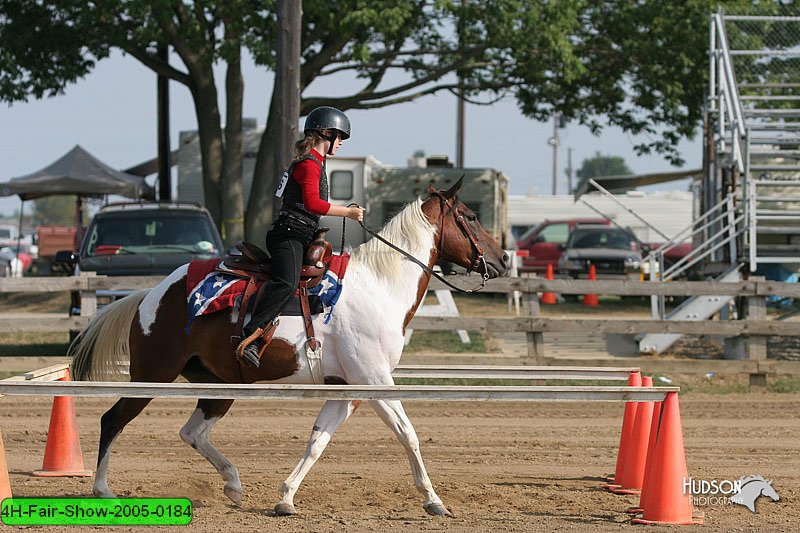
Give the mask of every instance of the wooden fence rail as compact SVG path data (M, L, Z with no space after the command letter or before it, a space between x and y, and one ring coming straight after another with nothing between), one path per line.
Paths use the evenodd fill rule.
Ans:
M567 294L610 294L634 296L664 295L671 296L709 295L746 297L757 308L762 307L766 296L800 297L799 284L757 280L728 283L708 281L683 281L664 283L618 280L548 280L522 277L490 280L482 292L506 294L518 290L527 298L530 315L518 317L415 317L410 324L410 328L433 330L471 330L501 332L525 332L528 337L528 356L544 356L543 332L570 333L617 334L666 333L700 335L715 335L732 337L747 336L753 345L764 346L767 336L800 336L800 322L765 320L765 313L752 313L749 320L721 321L709 320L693 321L551 318L538 316L538 292L545 291ZM79 290L82 297L82 316L0 316L0 332L62 331L83 329L96 309L96 291L134 289L152 287L164 278L148 276L116 277L85 275L74 277L33 278L14 279L0 277L0 292L51 292ZM465 288L473 288L478 280L477 276L452 276L453 284ZM429 287L433 290L446 288L434 279ZM754 358L766 358L765 349Z
M588 293L605 295L642 296L658 295L671 296L714 295L731 296L771 296L800 297L800 284L761 280L724 283L709 281L677 281L665 283L656 283L644 281L614 280L572 280L560 279L550 280L526 277L490 279L481 293L507 293L518 291L525 293L550 292L565 294L584 294ZM38 292L116 290L153 287L164 278L152 276L76 276L68 277L0 278L0 292ZM457 286L466 289L474 288L479 282L478 275L468 276L452 276L447 279ZM431 290L448 289L445 285L434 279L429 286Z

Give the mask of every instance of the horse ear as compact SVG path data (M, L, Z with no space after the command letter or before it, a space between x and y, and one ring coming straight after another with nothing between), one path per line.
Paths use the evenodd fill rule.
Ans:
M431 181L428 186L428 195L431 196L435 193L437 192L437 190L433 185Z
M464 176L462 175L456 183L449 189L444 193L444 196L449 199L454 198L458 193L463 183Z

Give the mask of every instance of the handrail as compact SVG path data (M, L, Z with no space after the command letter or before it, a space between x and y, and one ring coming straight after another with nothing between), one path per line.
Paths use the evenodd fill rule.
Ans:
M746 136L746 125L742 103L739 94L726 32L722 13L715 13L710 16L710 86L712 102L711 109L718 113L718 127L719 141L723 146L727 141L732 145L733 163L740 173L745 173L747 166L748 149L744 146L749 140ZM726 117L731 126L729 131L725 124Z
M661 281L669 281L689 269L701 260L728 243L741 232L730 234L720 242L714 243L715 239L723 235L730 228L725 228L706 239L697 247L692 250L668 269L664 269L664 255L679 244L701 233L723 221L734 208L733 195L729 194L724 201L720 202L697 218L691 225L685 228L669 241L665 242L658 248L650 253L654 261L658 261ZM737 224L745 218L741 214L733 221ZM690 262L688 261L702 252L707 252ZM654 275L651 279L656 279Z

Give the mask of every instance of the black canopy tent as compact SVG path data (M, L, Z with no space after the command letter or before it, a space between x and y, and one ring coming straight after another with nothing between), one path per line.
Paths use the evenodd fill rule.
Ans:
M77 144L62 157L45 168L24 176L17 177L0 184L0 196L18 195L22 201L54 195L76 195L76 223L79 233L82 227L81 212L82 197L101 197L105 195L118 195L132 198L155 199L155 189L146 183L144 177L116 170L99 160ZM20 231L22 220L22 209L20 209Z
M133 198L155 198L154 189L146 183L143 177L116 170L105 164L78 145L76 146L55 162L38 171L0 184L0 196L18 195L23 201L53 195L101 196L112 194Z

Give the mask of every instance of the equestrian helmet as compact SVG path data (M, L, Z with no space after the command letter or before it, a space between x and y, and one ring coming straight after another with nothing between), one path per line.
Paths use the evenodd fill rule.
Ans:
M341 111L333 107L325 106L314 108L307 116L304 127L304 132L325 130L330 129L336 130L341 133L342 140L347 140L350 136L351 128L349 118Z

